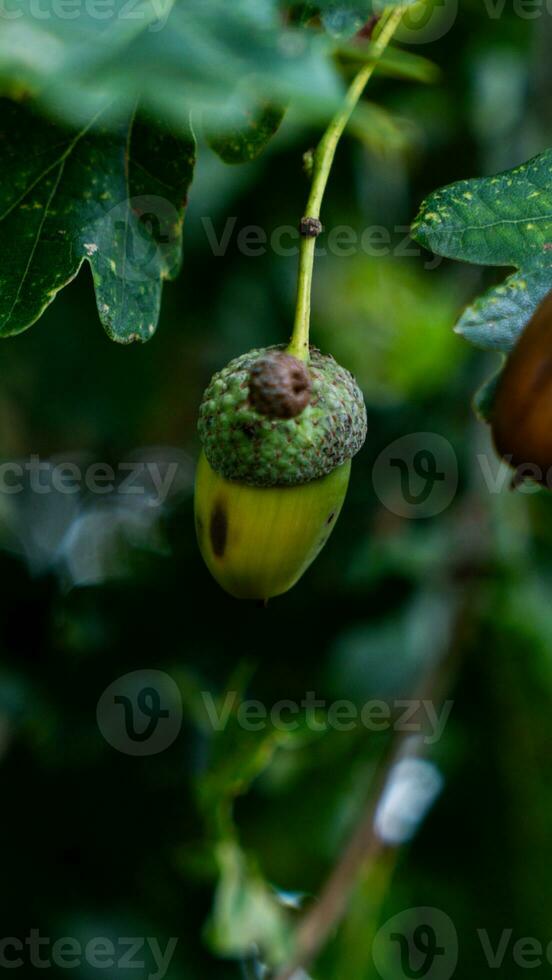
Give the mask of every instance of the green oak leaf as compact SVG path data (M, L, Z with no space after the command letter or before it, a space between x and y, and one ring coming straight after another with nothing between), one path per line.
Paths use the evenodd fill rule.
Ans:
M457 324L456 331L475 345L483 349L507 352L511 350L537 307L552 288L552 259L549 263L526 272L518 272L507 278L504 282L477 299L464 311Z
M0 186L0 336L16 335L34 323L63 287L75 278L84 262L90 264L100 319L110 337L122 343L148 340L155 331L159 314L163 280L175 277L181 263L181 238L187 192L193 175L195 148L191 136L176 138L167 129L155 129L143 118L132 112L114 128L104 128L99 117L77 130L49 124L29 108L2 99L0 142L3 170Z
M208 134L208 142L211 147L226 164L239 164L256 159L265 148L278 129L285 115L285 108L265 101L242 111L241 118L232 113L228 122L222 114L217 129L213 128Z
M526 163L510 171L495 176L458 182L435 192L426 199L412 228L412 235L423 246L444 257L482 265L512 267L518 270L502 284L493 288L467 308L456 327L457 331L479 347L506 352L511 349L540 302L552 287L552 150L548 150Z

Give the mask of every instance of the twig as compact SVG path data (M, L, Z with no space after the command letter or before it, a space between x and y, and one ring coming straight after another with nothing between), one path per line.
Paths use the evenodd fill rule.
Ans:
M316 239L322 228L320 221L321 206L339 141L367 85L377 68L378 61L384 53L399 25L404 12L402 7L389 9L374 25L376 32L369 62L363 66L351 83L341 108L326 130L313 156L312 182L305 215L301 225L302 231L300 250L296 309L293 332L288 351L300 360L309 360L309 337L311 302L311 293L315 253Z
M352 891L361 872L371 870L385 853L391 852L394 848L379 836L374 824L375 815L393 769L402 758L422 755L423 738L417 739L415 749L411 732L402 732L397 734L380 765L372 792L362 815L345 849L323 888L319 901L306 913L297 930L294 959L277 974L274 980L291 980L314 961L329 937L345 916ZM420 686L415 698L421 702L429 700L442 703L456 673L458 657L464 646L468 610L473 606L471 591L464 588L462 598L458 601L452 642L445 655L430 671Z

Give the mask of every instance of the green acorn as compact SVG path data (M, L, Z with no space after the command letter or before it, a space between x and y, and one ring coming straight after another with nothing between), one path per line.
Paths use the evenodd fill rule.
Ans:
M225 590L236 597L266 600L291 588L319 553L333 529L346 494L352 457L362 446L366 433L366 413L363 397L353 377L330 357L311 347L309 360L305 363L278 346L246 353L231 362L209 382L200 408L199 431L203 447L196 478L195 507L197 536L202 554L213 576Z

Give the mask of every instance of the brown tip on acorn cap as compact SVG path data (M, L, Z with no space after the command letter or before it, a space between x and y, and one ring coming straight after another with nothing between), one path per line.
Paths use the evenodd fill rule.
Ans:
M261 358L250 369L249 397L252 407L261 414L269 417L287 419L295 417L301 413L310 401L312 388L310 376L306 365L294 356L277 350Z

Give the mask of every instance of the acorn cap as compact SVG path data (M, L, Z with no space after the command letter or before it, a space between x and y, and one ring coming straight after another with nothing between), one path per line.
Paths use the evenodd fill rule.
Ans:
M285 352L283 346L249 351L235 359L213 377L205 392L200 410L198 427L205 454L212 468L226 479L257 487L296 486L324 477L358 452L365 440L367 423L363 396L353 376L331 357L311 347L309 363L305 364Z

